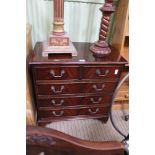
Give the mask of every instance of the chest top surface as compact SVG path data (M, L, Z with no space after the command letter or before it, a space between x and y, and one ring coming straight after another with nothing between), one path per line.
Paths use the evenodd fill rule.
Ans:
M60 54L62 55L51 55L47 57L43 57L42 54L42 42L37 42L35 46L33 54L30 57L29 65L30 64L80 64L110 64L123 65L127 64L127 61L121 56L119 52L112 47L111 48L111 54L105 58L95 58L89 49L92 44L93 43L75 42L73 43L78 53L78 56L74 57L73 57L70 55Z

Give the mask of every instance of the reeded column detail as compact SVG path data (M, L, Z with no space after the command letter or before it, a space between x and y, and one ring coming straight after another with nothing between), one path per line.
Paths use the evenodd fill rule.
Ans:
M53 6L54 10L53 12L54 16L53 27L53 31L49 33L48 41L44 41L43 44L43 49L42 56L45 57L49 56L49 54L71 54L73 56L77 56L77 52L74 46L70 40L69 37L65 31L64 33L64 0L54 0L54 4L53 2L54 8Z
M54 0L54 16L53 31L55 33L64 33L64 0Z

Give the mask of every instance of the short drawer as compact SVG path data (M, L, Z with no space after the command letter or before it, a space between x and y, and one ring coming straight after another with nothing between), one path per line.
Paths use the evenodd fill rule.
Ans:
M61 109L63 108L59 109L43 110L38 110L39 117L43 118L52 117L54 118L55 117L73 116L87 116L85 115L89 116L102 115L107 115L109 110L109 107L92 107L94 108L88 107L84 107L82 108L69 108Z
M106 82L98 83L100 82L97 83L87 84L85 88L86 92L95 93L105 93L112 94L117 84L117 82Z
M39 84L37 85L37 89L38 95L61 95L82 93L101 93L99 92L106 93L112 93L116 85L116 83L114 82L101 82L103 83L97 82L99 83L82 83L66 84L67 83L58 84L52 83L54 84Z
M121 73L122 67L116 66L102 66L98 67L94 66L96 67L90 66L86 66L88 67L84 67L83 70L83 79L102 79L115 80L120 77Z
M54 107L71 106L75 106L92 105L100 104L105 105L109 105L111 101L111 97L113 96L109 95L105 95L97 96L93 95L95 96L89 96L83 97L79 96L71 97L53 97L39 98L38 101L38 106L41 107Z
M35 79L38 80L59 80L74 79L78 79L79 77L79 68L78 66L74 66L70 67L72 66L67 67L55 66L56 67L52 66L41 66L39 67L34 67L33 70L35 74Z

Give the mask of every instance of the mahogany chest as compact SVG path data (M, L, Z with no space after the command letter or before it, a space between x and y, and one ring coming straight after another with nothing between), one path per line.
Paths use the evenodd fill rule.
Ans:
M89 51L90 43L74 43L75 47L78 52L78 56L72 57L69 55L52 55L48 57L42 57L42 42L37 42L34 49L34 53L30 56L29 67L32 79L34 91L34 95L37 112L37 121L38 125L44 125L54 121L74 119L95 118L100 120L103 122L107 122L111 106L112 96L115 89L120 79L121 74L126 63L127 63L119 54L116 50L111 47L112 53L107 57L103 59L94 58L91 52Z

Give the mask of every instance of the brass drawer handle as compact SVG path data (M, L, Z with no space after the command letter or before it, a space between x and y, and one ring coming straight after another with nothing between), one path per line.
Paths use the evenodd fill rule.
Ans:
M64 100L61 100L60 103L56 103L55 100L51 100L51 103L55 106L62 106L62 105L64 102Z
M109 72L108 68L107 70L104 70L106 71L102 74L99 68L98 70L97 68L96 73L97 75L103 77L107 76L107 75Z
M103 91L103 90L105 86L105 84L102 84L101 88L97 88L97 85L94 84L92 87L97 91Z
M63 115L64 113L64 111L60 111L60 113L58 114L54 111L53 110L52 114L57 117L59 117Z
M100 99L99 97L97 101L94 100L94 98L90 98L90 101L95 104L99 103L102 99L102 97L100 97Z
M62 78L64 76L65 72L64 70L61 70L60 75L55 75L55 71L53 70L51 70L50 73L54 78Z
M64 88L63 84L60 88L60 90L56 90L54 86L51 86L51 90L55 93L62 93L64 89Z
M99 111L99 107L98 109L97 107L95 111L92 111L92 109L88 109L89 113L91 114L95 114Z

